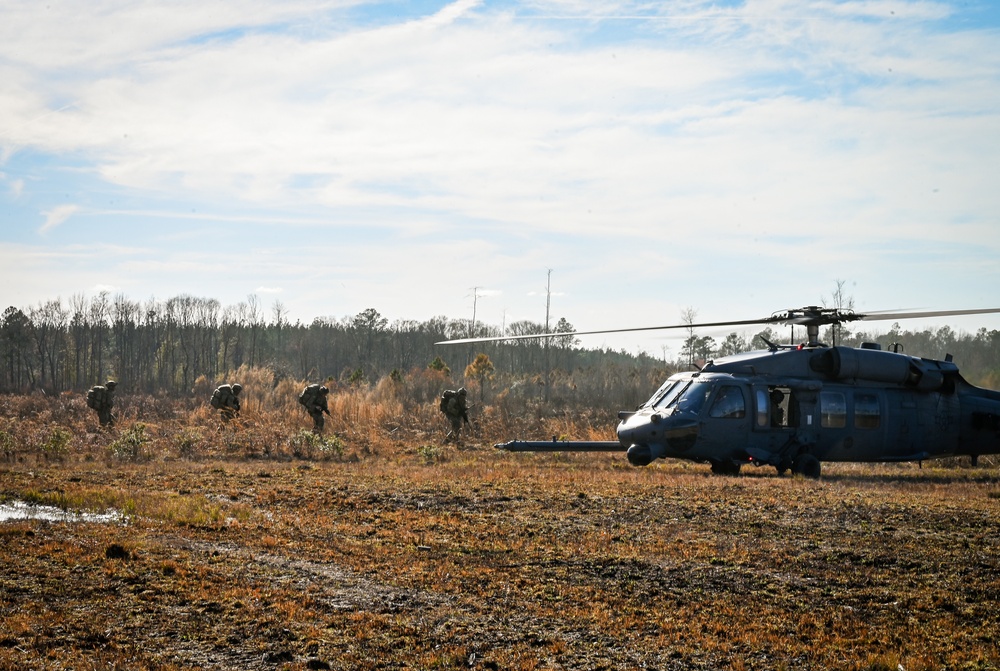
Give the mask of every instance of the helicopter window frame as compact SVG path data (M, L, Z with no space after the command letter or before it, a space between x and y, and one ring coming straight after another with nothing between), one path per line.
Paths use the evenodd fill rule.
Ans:
M692 384L692 380L677 380L664 394L660 399L650 404L653 409L658 410L662 410L672 406L680 395Z
M721 386L715 395L710 408L709 416L713 418L732 419L742 419L746 417L746 398L741 387L737 385L732 385L727 384Z
M847 402L845 394L838 391L822 391L820 394L820 419L822 428L837 429L842 429L847 427Z
M677 380L668 379L661 386L644 405L643 407L657 408L663 398L669 394L671 390L681 384L682 380Z
M855 428L866 429L876 429L880 427L881 419L881 408L878 395L873 393L868 393L856 392L854 395L854 424Z

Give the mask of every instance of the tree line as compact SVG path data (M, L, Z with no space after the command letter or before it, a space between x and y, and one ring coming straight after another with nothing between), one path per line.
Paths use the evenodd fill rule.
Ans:
M310 323L289 323L286 309L277 301L267 310L253 294L246 301L225 307L216 299L183 295L164 300L137 301L103 292L91 298L76 294L67 303L58 298L25 308L7 307L0 322L0 392L84 390L109 378L118 379L123 388L153 394L186 394L198 379L218 380L241 367L270 368L276 377L360 384L431 367L453 377L460 385L468 366L481 385L498 377L497 385L535 389L547 396L550 389L562 388L597 395L606 403L625 404L643 400L667 375L703 360L764 347L762 337L774 342L787 342L791 339L768 327L752 337L734 331L720 340L691 331L675 359L609 349L585 349L574 335L443 347L433 344L447 339L545 333L544 323L517 321L504 328L441 316L424 321L402 320L390 321L373 308L343 318L317 317ZM907 354L940 358L951 353L968 380L995 388L1000 381L1000 331L981 329L973 334L955 332L948 326L909 333L894 324L888 333L831 331L825 339L853 347L864 341L880 342L886 348L897 342ZM552 332L571 334L574 328L565 318L559 320Z
M148 393L187 393L200 376L214 380L242 367L268 367L279 377L359 383L432 365L445 373L455 368L457 378L485 347L491 350L493 373L522 378L599 362L614 365L653 368L660 364L649 357L578 350L575 338L559 337L548 342L521 340L507 346L434 346L436 342L448 339L499 335L499 330L484 324L439 316L425 321L405 320L390 321L372 307L347 318L317 317L310 323L290 323L280 301L266 310L255 295L236 305L224 306L216 299L183 295L164 300L137 301L104 292L92 297L74 296L67 302L56 298L25 308L7 307L0 321L0 390L7 392L82 390L113 377L127 388ZM523 320L509 325L506 331L509 335L543 333L544 325ZM557 326L561 333L574 330L564 318Z

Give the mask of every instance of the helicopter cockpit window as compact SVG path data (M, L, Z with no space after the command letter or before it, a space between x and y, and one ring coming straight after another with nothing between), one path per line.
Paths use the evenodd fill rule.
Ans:
M680 386L681 382L678 380L667 380L653 395L646 403L644 407L658 407L661 400L674 388Z
M711 408L710 416L714 418L726 418L737 419L746 417L746 407L744 395L739 386L727 385L721 388L716 396Z
M857 393L854 398L855 416L854 424L856 428L874 429L879 427L880 423L880 408L877 395L871 394L867 394Z
M700 382L696 381L688 385L677 399L676 403L678 410L695 414L699 414L715 385L710 382Z
M680 393L690 385L690 382L679 380L665 390L662 396L658 399L651 402L652 407L657 410L661 410L672 405Z
M821 419L821 426L825 428L844 428L846 425L846 403L844 394L837 392L821 392L820 397Z

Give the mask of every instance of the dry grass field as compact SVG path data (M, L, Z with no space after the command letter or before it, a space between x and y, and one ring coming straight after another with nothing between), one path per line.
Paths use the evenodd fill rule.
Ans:
M631 468L621 454L506 454L490 447L499 439L561 435L607 438L614 423L585 417L554 418L487 408L462 446L442 444L446 421L434 410L392 403L385 389L380 399L338 398L325 441L310 438L308 418L297 407L249 403L239 426L221 431L209 408L167 403L122 404L119 424L101 432L78 394L46 403L26 397L0 397L0 503L19 501L66 511L115 512L114 520L74 516L0 521L0 669L515 669L1000 669L1000 473L995 465L825 465L821 481L776 476L773 469L746 469L740 478L712 476L707 466L664 461L644 469Z

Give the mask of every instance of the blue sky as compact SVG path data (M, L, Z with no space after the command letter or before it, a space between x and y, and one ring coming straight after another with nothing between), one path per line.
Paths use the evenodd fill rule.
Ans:
M1000 17L993 2L800 1L552 2L356 2L340 0L41 3L7 0L0 9L0 308L107 291L137 300L192 294L234 305L255 295L266 311L279 300L293 320L350 316L372 306L391 320L472 317L497 325L523 319L544 321L547 272L552 270L552 315L585 330L677 323L684 308L696 309L699 321L764 317L777 310L830 301L840 279L859 310L1000 308ZM585 344L659 351L680 346L655 335L591 336ZM1000 316L948 321L957 329L1000 328Z

